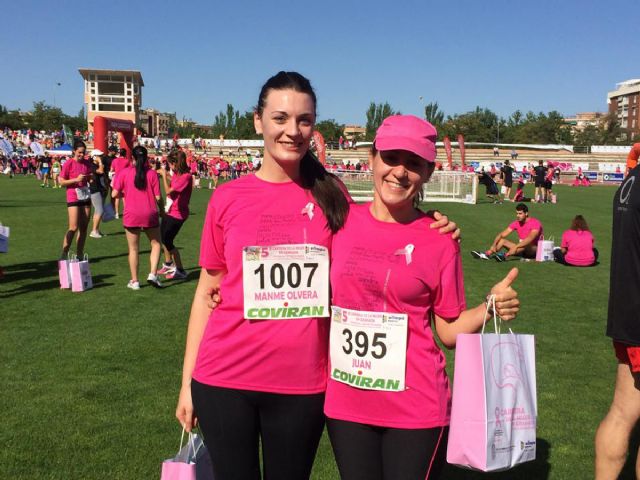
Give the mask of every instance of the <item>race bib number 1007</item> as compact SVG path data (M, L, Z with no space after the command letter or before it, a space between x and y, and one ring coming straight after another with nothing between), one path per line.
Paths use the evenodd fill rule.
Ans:
M319 317L329 317L329 256L327 248L321 246L308 244L295 244L293 245L256 246L243 247L243 258L244 317L248 319L279 320Z

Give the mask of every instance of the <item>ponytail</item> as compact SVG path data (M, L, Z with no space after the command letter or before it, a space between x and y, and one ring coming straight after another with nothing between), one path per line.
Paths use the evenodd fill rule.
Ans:
M303 188L310 190L312 195L322 210L327 220L327 224L332 233L335 233L343 227L349 210L349 205L344 192L339 186L339 182L335 176L327 172L315 156L308 151L301 160L300 167L300 176Z
M139 190L145 190L147 185L147 181L148 159L147 152L146 148L140 146L136 146L132 152L133 157L135 161L135 166L136 172L134 182L135 187Z

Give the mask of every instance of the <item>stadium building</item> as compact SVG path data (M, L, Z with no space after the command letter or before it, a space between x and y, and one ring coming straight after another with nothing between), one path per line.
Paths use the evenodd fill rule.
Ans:
M122 120L129 120L138 126L142 96L142 88L144 84L140 71L91 69L80 68L79 72L84 80L84 101L86 105L88 129L93 132L93 119L99 115Z
M632 79L616 84L616 90L608 93L609 114L615 115L617 117L621 127L625 131L623 139L631 139L640 134L640 79Z

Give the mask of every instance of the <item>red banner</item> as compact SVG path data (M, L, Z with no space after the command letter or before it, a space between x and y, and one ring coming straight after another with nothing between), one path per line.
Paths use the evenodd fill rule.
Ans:
M450 140L448 136L445 136L443 140L444 145L447 159L448 163L448 169L452 171L452 153L451 144Z
M322 135L319 131L315 130L313 133L313 138L315 145L315 147L318 158L322 165L325 165L326 159L326 147L324 139Z
M464 172L465 166L465 151L464 138L462 134L458 134L457 138L458 142L461 160L462 171L463 170Z

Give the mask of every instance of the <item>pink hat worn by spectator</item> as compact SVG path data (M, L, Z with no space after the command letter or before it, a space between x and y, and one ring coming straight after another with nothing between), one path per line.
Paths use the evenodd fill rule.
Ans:
M397 150L403 150L411 152L429 162L434 162L436 157L436 146L437 132L434 126L428 122L413 115L394 115L386 118L378 129L374 140L375 148L380 151Z

